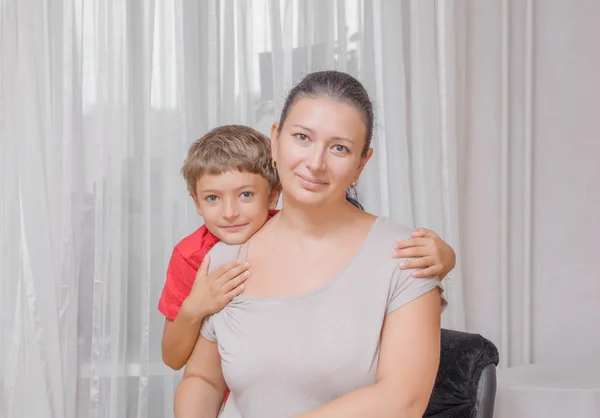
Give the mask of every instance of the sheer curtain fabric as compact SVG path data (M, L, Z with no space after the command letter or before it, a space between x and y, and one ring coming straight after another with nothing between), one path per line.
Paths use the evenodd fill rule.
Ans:
M164 319L156 309L172 247L201 224L179 172L188 145L212 127L230 122L250 125L266 133L278 115L287 91L308 71L338 69L352 73L364 82L376 104L377 126L374 156L359 183L359 194L368 210L406 224L433 228L460 253L457 209L456 150L460 129L455 112L456 49L455 2L426 0L396 2L369 0L140 1L94 0L0 0L0 411L5 418L68 418L159 417L172 416L173 395L180 376L162 364L160 343ZM446 282L450 305L444 316L445 326L461 329L464 325L460 265Z

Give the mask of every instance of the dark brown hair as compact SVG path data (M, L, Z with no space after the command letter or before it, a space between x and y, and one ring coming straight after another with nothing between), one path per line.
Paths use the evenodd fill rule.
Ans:
M370 148L373 133L374 119L373 105L365 88L357 79L347 73L331 70L310 73L295 86L289 93L285 101L281 114L279 125L279 130L281 130L291 108L297 100L306 97L315 98L320 97L324 97L341 101L355 108L361 113L367 134L365 140L365 145L362 151L362 155L365 156Z
M305 97L312 98L323 97L341 101L353 107L359 111L363 119L366 130L365 144L362 150L362 157L366 156L371 144L372 140L374 125L374 116L373 105L365 88L357 79L347 73L331 70L310 73L301 80L289 93L286 99L282 110L278 129L281 131L290 110L297 101ZM362 209L362 205L358 202L355 189L349 188L346 193L347 200L356 206Z

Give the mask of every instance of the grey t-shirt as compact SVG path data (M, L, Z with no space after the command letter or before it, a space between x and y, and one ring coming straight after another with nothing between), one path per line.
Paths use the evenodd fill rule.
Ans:
M231 394L222 414L222 418L285 418L311 410L359 388L375 384L378 362L380 335L385 315L406 304L436 287L442 288L438 279L416 279L412 277L413 270L402 271L398 268L399 260L390 257L394 243L410 236L412 230L385 218L377 218L358 252L342 272L317 290L308 293L278 298L261 298L238 296L220 311L206 318L201 330L202 335L210 341L217 342L222 361L222 370ZM241 256L240 246L219 243L210 252L212 270Z

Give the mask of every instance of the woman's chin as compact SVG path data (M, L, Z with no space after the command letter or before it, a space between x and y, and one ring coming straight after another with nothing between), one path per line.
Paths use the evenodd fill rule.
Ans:
M302 188L297 188L291 193L286 193L288 197L288 201L291 200L295 202L300 205L305 205L309 206L314 205L322 205L326 199L325 194L317 192L310 191Z

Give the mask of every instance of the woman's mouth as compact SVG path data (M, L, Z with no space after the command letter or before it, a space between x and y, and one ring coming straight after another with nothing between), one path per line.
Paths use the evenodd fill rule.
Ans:
M307 190L312 191L317 191L319 190L328 184L326 182L308 177L300 175L297 175L300 181L301 186Z

